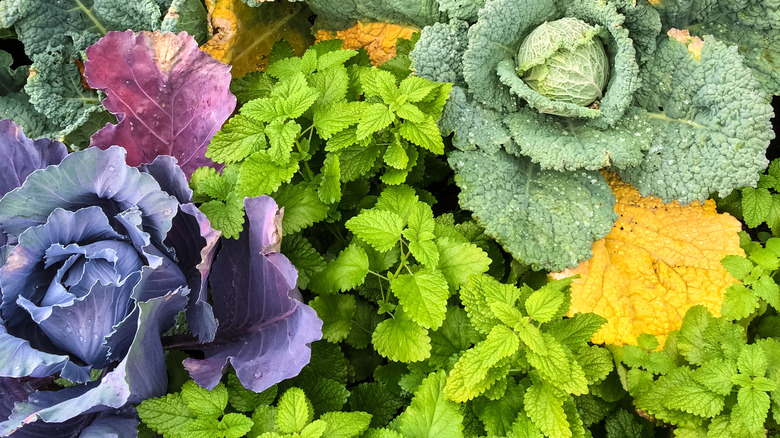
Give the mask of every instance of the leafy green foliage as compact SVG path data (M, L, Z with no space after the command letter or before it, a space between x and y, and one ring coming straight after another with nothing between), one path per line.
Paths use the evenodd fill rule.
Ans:
M191 183L197 197L204 198L204 212L225 237L237 237L242 221L235 200L264 194L275 195L278 204L286 208L283 224L285 234L297 232L327 218L329 211L342 210L341 201L348 182L382 172L384 183L397 185L407 182L414 169L423 167L425 156L444 153L443 140L436 125L451 87L416 77L399 77L387 71L372 67L355 50L342 50L339 42L322 42L311 47L299 58L290 52L276 51L266 72L250 74L232 84L243 104L238 112L213 138L206 153L207 157L226 166L222 174L210 174L207 185ZM370 227L394 229L388 221L399 222L384 214L381 225L373 222L381 217L358 216L346 226L379 251L395 243L394 236L371 236ZM216 178L226 190L212 191L208 186L217 184Z

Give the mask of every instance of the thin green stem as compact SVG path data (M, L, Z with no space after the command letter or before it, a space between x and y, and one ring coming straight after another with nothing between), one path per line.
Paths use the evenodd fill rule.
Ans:
M700 129L706 129L706 126L697 123L687 119L679 119L671 118L662 113L648 112L648 117L664 121L670 122L674 122L691 126Z

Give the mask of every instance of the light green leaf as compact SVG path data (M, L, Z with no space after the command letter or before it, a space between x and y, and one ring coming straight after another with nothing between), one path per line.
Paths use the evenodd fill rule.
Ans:
M255 153L249 156L241 165L238 178L236 185L236 189L240 195L247 197L254 197L272 193L283 183L289 183L292 178L299 167L299 163L297 159L293 159L287 163L278 165L266 149Z
M404 231L403 235L407 240L420 242L423 241L431 240L435 237L434 233L435 223L431 207L427 203L419 202L410 209L407 225L408 228Z
M220 435L220 428L219 426L220 422L218 418L206 417L198 417L184 426L184 433L180 436L191 438L212 438Z
M370 414L363 412L329 412L322 415L319 419L325 422L327 426L322 435L322 438L352 438L358 436L368 428L372 417Z
M727 396L732 393L733 384L730 378L737 373L736 363L732 360L715 358L708 361L694 371L692 377L696 382L704 386L708 389L723 396Z
M357 127L356 134L356 139L361 140L367 138L372 134L381 130L390 125L396 118L394 113L384 104L375 103L365 108Z
M334 66L343 65L343 63L355 56L358 52L354 50L344 49L345 50L340 50L328 52L321 55L318 60L317 67L318 70L322 71Z
M751 285L756 295L760 298L764 300L775 309L780 309L780 287L770 276L761 276L753 283Z
M394 138L385 151L383 158L387 165L393 168L401 170L406 169L409 161L409 158L403 144L403 141L398 133L394 133Z
M394 247L399 241L403 227L403 220L398 214L388 211L372 209L362 211L356 216L348 220L345 224L346 228L380 252L388 251Z
M491 260L484 251L474 244L468 243L460 243L448 238L440 238L436 240L440 255L438 267L444 274L451 289L455 290L466 282L470 276L485 273L489 268Z
M323 339L335 343L342 341L348 336L352 326L352 318L354 317L356 306L355 298L353 295L335 294L321 295L308 303L317 313L317 315L323 322L322 333Z
M441 326L446 314L446 305L449 294L446 284L446 280L441 272L432 268L426 267L412 274L404 274L390 279L390 288L410 318L425 328L435 329Z
M363 283L369 268L369 261L366 252L355 243L352 243L343 250L336 259L330 262L326 268L312 277L310 284L312 291L321 294L327 294L347 291Z
M328 208L319 198L313 185L309 183L299 183L297 184L286 184L281 186L272 196L280 208L284 208L282 227L283 236L295 233L325 219L328 213Z
M417 123L407 120L401 123L399 130L400 134L407 140L435 154L443 154L444 150L444 146L441 134L435 120L429 116L421 122Z
M189 379L182 387L181 394L189 409L193 414L199 417L212 417L216 418L222 415L228 402L228 394L227 389L221 382L210 391L201 387L193 381Z
M548 322L546 331L552 335L563 345L573 351L576 351L584 347L598 330L606 321L606 319L594 313L578 313L573 316L574 317Z
M430 374L423 381L415 393L409 406L400 416L398 420L398 429L405 438L425 438L446 437L456 438L463 437L463 416L457 404L444 398L446 374L441 370Z
M490 310L501 322L512 328L528 348L537 353L542 355L546 354L546 345L539 328L533 325L527 316L525 316L515 307L502 302L497 301L489 303Z
M278 387L274 386L260 393L247 389L242 384L234 372L228 373L228 378L226 386L228 390L228 401L231 407L240 412L249 412L254 411L259 405L270 405L276 397Z
M281 248L281 253L285 255L296 268L298 271L298 280L297 285L299 289L306 289L311 278L326 267L326 263L324 259L306 238L297 233L282 239Z
M391 360L408 363L420 361L426 359L430 356L431 345L427 330L413 321L403 312L402 308L397 308L393 318L386 319L377 325L372 337L372 343L379 354Z
M524 406L527 414L533 422L546 436L559 438L567 438L572 436L570 425L563 407L563 400L557 397L552 386L544 382L537 381L532 384L526 392L524 399Z
M768 189L764 188L759 189L755 189L751 187L746 187L742 189L742 204L743 218L747 226L751 228L755 228L766 220L769 216L772 204L772 197Z
M721 263L728 273L738 280L741 280L748 276L753 268L753 263L744 257L733 255L726 255L721 261Z
M575 356L577 362L582 369L589 385L597 384L606 378L609 373L613 370L613 357L611 352L605 348L593 345L582 349Z
M292 120L285 122L273 122L267 125L265 129L265 133L268 138L270 145L268 152L268 156L273 160L276 165L282 166L289 162L291 153L295 146L295 142L301 131L301 126Z
M229 120L214 136L208 146L205 156L218 163L234 163L242 160L251 154L265 148L267 144L265 136L263 123L246 115L238 114Z
M394 101L400 94L396 85L395 78L391 73L378 69L372 68L362 70L360 77L363 93L367 96L380 96L384 102L388 105Z
M751 433L765 432L764 425L770 406L770 397L766 392L744 387L737 392L737 399L739 410L738 422L745 426Z
M473 344L477 343L480 339L468 320L466 312L460 306L450 306L447 311L446 317L444 322L440 328L430 333L432 349L432 355L428 362L433 366L437 366L440 368L445 368L445 364L449 364L450 359L455 355L467 349Z
M301 431L308 424L313 420L313 410L303 390L299 388L294 387L289 389L281 396L277 405L276 421L276 425L279 431L283 433L293 433Z
M421 111L414 105L411 103L405 101L402 103L397 103L390 106L390 110L396 113L399 118L409 121L413 123L424 123L428 116Z
M426 79L416 76L409 76L400 82L399 89L400 93L407 95L407 100L410 102L419 102L428 96L430 92L434 90L439 85Z
M514 306L520 294L520 290L514 286L500 283L499 281L488 275L480 275L469 278L468 282L460 288L460 297L466 311L475 329L486 336L491 330L493 326L501 323L494 314L490 306L491 303L500 302L510 306Z
M222 236L228 238L237 238L242 230L244 221L244 211L243 198L233 191L228 197L226 202L215 200L209 201L201 204L199 208L206 216L215 229L222 231Z
M239 438L245 436L251 429L254 423L251 419L244 415L239 413L227 413L221 418L219 429L223 431L225 438Z
M319 93L319 97L314 107L315 109L321 106L340 102L344 102L349 86L349 76L345 67L341 66L312 74L309 78L309 82Z
M300 433L300 438L320 438L324 432L328 425L323 421L317 420L307 425L306 425Z
M542 332L541 336L544 340L545 348L544 354L539 354L532 350L527 351L527 358L529 363L539 374L545 381L571 394L576 395L584 394L588 391L587 380L584 372L581 367L577 364L572 354L568 351L553 337L550 334Z
M424 241L410 241L408 245L410 251L413 257L419 262L428 267L434 268L438 265L439 257L438 249L435 243L429 239ZM446 277L445 282L446 284Z
M368 146L354 145L341 151L340 159L342 175L342 181L347 182L353 181L367 174L373 168L374 164L381 153L381 149L372 144Z
M179 393L172 393L159 398L154 398L145 400L138 405L137 409L140 419L153 430L161 434L167 434L171 436L182 434L187 423L197 418L188 408L186 403Z
M564 295L556 288L543 287L530 295L525 302L525 307L528 314L532 319L538 322L543 323L550 321L564 302Z
M315 108L313 115L313 124L316 129L319 136L325 140L330 140L334 135L344 131L348 127L359 122L361 115L361 111L363 102L336 102L329 105ZM350 143L345 145L354 144L357 140L353 132L354 140ZM329 141L327 145L332 145Z
M339 161L339 155L336 153L328 153L323 163L320 173L321 178L318 190L318 194L321 201L326 204L332 204L338 202L341 197L341 173Z
M740 373L748 375L752 377L760 376L763 377L766 373L768 364L766 354L760 345L753 344L743 346L737 362L737 367Z
M398 214L401 217L404 224L405 225L412 210L419 200L414 188L406 185L399 185L385 188L380 195L374 209L388 211Z
M459 359L450 373L445 390L448 398L457 402L465 402L479 396L487 389L484 383L491 369L503 359L509 357L518 350L520 342L516 334L506 326L496 325L490 332L484 341L467 350Z
M721 311L722 316L728 319L735 320L746 318L759 307L759 302L758 298L752 290L739 282L727 287L723 297L723 301Z

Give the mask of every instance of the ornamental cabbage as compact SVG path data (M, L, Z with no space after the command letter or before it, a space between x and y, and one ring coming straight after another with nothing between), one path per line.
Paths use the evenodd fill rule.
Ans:
M599 170L607 168L618 173L623 180L637 187L643 196L658 195L664 202L704 200L714 192L724 197L736 187L755 186L759 172L767 166L765 151L774 134L771 123L773 112L758 68L768 69L767 64L744 59L737 48L707 35L700 39L669 28L672 19L649 3L612 0L492 0L483 3L476 17L425 26L411 55L413 68L421 76L434 81L453 81L455 85L439 125L444 133L454 133L450 162L461 190L460 201L513 256L537 269L560 270L592 257L591 243L607 235L617 217L612 211L615 200ZM780 27L768 5L741 3L730 8L728 16L760 17L762 28ZM734 32L759 25L733 19L729 23ZM506 169L505 173L484 172L492 163ZM572 69L582 75L574 79Z

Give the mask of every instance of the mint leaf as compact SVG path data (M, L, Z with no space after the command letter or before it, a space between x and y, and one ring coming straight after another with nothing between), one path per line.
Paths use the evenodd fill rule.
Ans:
M536 321L542 323L549 322L565 302L563 293L557 287L547 287L550 285L545 286L534 292L526 299L525 304L526 311L531 318Z
M402 122L399 129L399 133L407 140L435 154L444 154L444 146L441 133L433 117L428 116L422 121L416 123L410 120L406 120Z
M368 146L354 145L341 151L340 157L342 177L342 181L346 182L353 181L367 174L373 168L374 164L382 151L375 145L372 144Z
M399 89L400 93L407 95L407 100L410 102L419 102L428 96L438 85L426 79L416 76L409 76L400 82Z
M721 263L728 273L738 280L741 280L748 276L753 268L753 264L749 260L744 257L733 255L726 255L721 261Z
M345 50L340 50L328 52L320 55L317 65L318 70L322 71L331 67L341 65L348 60L357 55L358 51L347 49L343 49Z
M366 252L355 243L352 243L340 253L336 260L331 261L325 269L314 276L311 281L310 285L312 290L317 293L323 294L341 292L346 291L355 287L363 282L368 272L369 266L369 261Z
M226 387L221 383L217 384L211 391L201 387L193 381L189 379L183 386L181 392L182 397L191 412L198 417L218 417L222 415L228 403L228 392Z
M354 317L356 306L355 298L353 295L331 294L333 295L320 295L308 303L317 313L317 316L323 321L322 334L323 338L330 342L336 343L341 341L347 337L352 327L352 318Z
M356 216L352 218L345 223L346 228L380 252L388 251L394 247L400 238L403 227L403 221L401 217L393 212L372 209L362 211Z
M328 153L323 163L320 173L321 180L318 189L318 194L321 201L326 204L332 204L338 202L341 197L341 174L338 154Z
M315 108L313 115L313 124L316 129L318 134L323 140L330 140L334 135L344 131L348 127L359 122L361 117L361 112L365 103L363 102L342 102L333 103L329 105ZM357 141L356 135L354 139L350 145ZM348 146L349 144L344 145L344 147Z
M137 407L138 414L141 420L150 428L156 432L170 436L178 436L184 433L184 428L187 423L195 419L196 415L189 410L186 403L179 393L169 394L162 397L144 400Z
M231 192L225 202L214 200L203 203L199 208L206 216L213 227L218 230L222 231L222 236L228 238L237 238L242 230L244 221L244 211L243 198L235 192Z
M400 94L396 85L395 78L391 73L379 69L371 68L362 71L360 76L363 92L367 96L379 96L388 105L394 101Z
M267 390L259 393L246 389L240 382L235 373L232 372L228 374L227 386L228 392L228 401L231 407L240 412L249 412L254 411L259 405L269 405L276 398L277 392L277 387L273 386Z
M319 97L314 106L315 110L319 107L325 105L329 105L334 103L343 102L349 89L349 77L346 67L339 66L325 71L316 72L309 77L309 82L319 93Z
M395 115L386 105L377 103L376 104L372 104L365 108L356 131L356 138L359 140L365 139L372 134L379 131L392 123L395 119Z
M535 425L547 436L566 437L571 436L570 426L565 412L563 408L563 401L555 395L554 387L544 382L536 381L528 388L524 397L524 404L526 412Z
M463 417L457 404L447 399L444 395L445 390L446 374L443 370L430 374L423 381L415 393L409 406L398 418L398 430L405 438L454 437L452 438L463 437Z
M236 186L236 190L243 196L248 197L254 197L271 193L278 189L281 184L285 183L289 183L292 178L299 167L299 162L295 159L283 164L277 164L268 150L262 150L251 155L241 164Z
M485 273L489 268L491 260L484 251L474 244L468 243L460 243L448 238L440 238L436 240L439 250L439 263L438 268L442 271L446 278L451 290L455 290L467 281L470 276Z
M238 114L229 120L215 135L209 144L205 156L218 163L234 163L242 160L252 153L265 149L266 145L265 129L263 123L246 115Z
M769 216L772 204L772 197L768 189L764 188L759 189L755 189L751 187L746 187L742 189L742 202L743 218L747 226L751 228L755 228L766 220Z
M300 431L313 420L313 410L304 392L299 388L294 387L289 389L281 396L277 405L276 421L276 425L279 431L283 433L295 433Z
M350 438L359 436L369 427L372 416L364 412L329 412L322 415L319 419L325 422L327 426L322 435L322 438Z
M325 219L328 213L328 207L320 200L316 190L312 184L308 183L300 183L296 184L286 184L281 186L272 196L275 200L280 208L284 207L284 212L282 226L283 236L295 233Z
M403 144L403 141L398 133L394 133L394 138L385 151L383 158L386 164L391 167L400 170L406 169L409 161L409 158Z
M219 424L221 422L216 418L209 418L211 417L203 418L199 417L189 422L184 428L184 432L183 436L190 438L211 438L221 436Z
M289 162L291 153L295 145L296 140L301 131L301 126L297 123L293 121L288 121L283 123L279 122L272 122L266 126L265 131L269 141L270 147L267 152L268 156L276 165L283 166Z
M438 270L426 267L412 274L405 274L390 279L390 286L392 291L410 318L425 328L435 329L441 326L446 314L446 305L449 294L444 276Z
M381 210L393 212L400 216L404 224L406 224L412 208L418 203L419 199L414 188L404 185L385 188L380 195L374 208L377 210Z
M239 413L227 413L222 418L218 427L221 433L220 435L226 438L239 438L245 436L250 431L254 424L254 423L251 419L244 415Z
M299 234L293 234L282 239L281 248L281 253L285 255L296 268L298 271L298 285L299 289L306 289L311 278L317 273L325 269L326 263L323 257L321 256L307 239Z
M372 342L377 352L390 360L409 363L424 360L430 356L431 345L427 330L410 319L401 308L397 308L393 318L387 319L378 324L372 336Z

